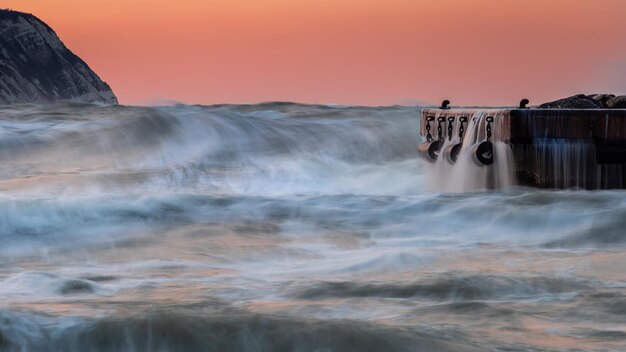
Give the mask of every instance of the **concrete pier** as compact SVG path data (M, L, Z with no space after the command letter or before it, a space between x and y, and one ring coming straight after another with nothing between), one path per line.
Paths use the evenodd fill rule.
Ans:
M506 143L511 148L516 184L542 188L582 188L589 189L626 188L626 109L423 109L421 116L420 134L426 141L430 122L431 139L435 140L439 139L438 130L441 125L444 141L449 131L458 131L455 121L462 117L476 120L491 115L495 118L493 125L493 139ZM463 140L463 144L477 144L484 136L471 141Z

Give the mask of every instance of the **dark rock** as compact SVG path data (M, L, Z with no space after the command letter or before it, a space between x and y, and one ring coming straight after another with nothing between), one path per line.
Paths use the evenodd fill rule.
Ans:
M602 105L597 101L590 97L583 94L577 95L561 99L551 102L545 103L539 106L539 108L554 109L591 109L602 108Z
M109 86L94 73L83 60L68 50L51 28L33 15L9 10L0 10L0 104L23 103L49 103L57 101L92 102L111 104L117 104L117 99Z
M607 101L607 107L615 109L626 109L626 95L621 95L623 96L616 96Z
M607 104L609 100L615 97L615 95L613 94L593 94L587 96L589 97L600 104L603 108L608 108L608 104Z

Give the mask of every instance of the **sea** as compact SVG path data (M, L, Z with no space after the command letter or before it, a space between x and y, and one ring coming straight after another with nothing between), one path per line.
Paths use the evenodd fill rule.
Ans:
M429 164L418 157L420 107L365 107L268 103L251 105L106 106L79 104L0 106L0 351L493 351L626 351L626 192L622 190L542 190L517 186L514 181L498 188L439 188Z

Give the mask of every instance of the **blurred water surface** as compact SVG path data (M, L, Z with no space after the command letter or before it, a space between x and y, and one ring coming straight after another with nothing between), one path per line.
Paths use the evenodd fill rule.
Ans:
M0 115L0 351L458 351L625 351L626 341L626 193L622 191L553 191L511 188L495 192L439 193L428 189L424 166L417 158L419 109L406 107L371 108L274 103L257 105L140 107L76 105L2 107Z

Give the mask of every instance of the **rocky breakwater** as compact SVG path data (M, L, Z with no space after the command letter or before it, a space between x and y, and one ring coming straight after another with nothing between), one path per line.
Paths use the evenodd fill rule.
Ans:
M49 103L59 101L66 101L86 103L94 103L117 104L117 99L110 87L94 73L83 60L69 50L50 27L33 15L9 10L0 10L0 104L27 103Z
M539 108L546 109L626 109L626 95L617 96L613 94L593 94L589 95L581 94L546 103L540 105Z

